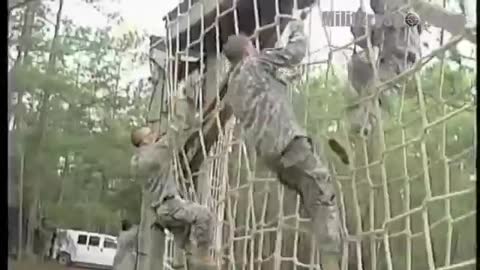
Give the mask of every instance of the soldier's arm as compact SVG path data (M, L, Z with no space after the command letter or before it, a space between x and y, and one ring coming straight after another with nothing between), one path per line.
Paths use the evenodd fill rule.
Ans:
M148 174L154 171L158 171L163 163L164 164L170 153L167 145L166 144L165 140L160 140L153 144L140 147L132 158L131 161L131 168L133 173L138 176L142 176L144 174Z
M290 22L290 33L287 44L282 48L265 49L262 53L262 55L275 64L281 67L291 67L298 64L302 61L306 54L307 46L307 38L304 32L304 26L303 21L299 20L295 20Z
M122 232L117 241L117 251L115 255L114 260L113 266L115 267L118 266L127 255L128 254L135 251L136 250L137 240L137 236L138 226L134 224L129 230L125 231Z

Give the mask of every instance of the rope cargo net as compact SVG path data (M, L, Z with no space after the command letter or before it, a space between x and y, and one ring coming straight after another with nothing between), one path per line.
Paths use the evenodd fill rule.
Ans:
M348 103L344 92L351 82L331 63L337 53L351 55L354 42L353 35L350 43L339 46L332 45L328 36L335 28L312 26L312 16L326 10L316 3L310 7L309 16L304 20L307 37L325 35L329 45L321 49L311 49L289 85L291 101L298 110L298 118L322 151L338 187L339 203L347 236L340 264L342 269L474 269L476 262L476 233L475 226L476 204L476 178L474 161L476 157L475 94L470 92L475 84L473 78L464 100L458 92L453 94L452 73L445 51L463 37L444 38L430 53L424 55L410 68L392 79L398 82L395 104L388 114L375 105L373 110L379 120L369 137L351 135L348 130ZM207 136L204 129L196 128L204 158L198 171L185 173L177 165L176 175L187 198L206 205L217 215L216 239L213 256L224 269L321 269L318 253L312 235L304 230L308 219L302 217L299 200L294 192L283 187L273 174L254 162L254 157L248 156L248 148L236 135L235 120L232 116L225 125L220 125L220 110L214 110L212 122L219 130L215 144L207 151L203 141ZM177 11L175 19L166 18L166 58L163 94L168 125L175 125L178 100L191 96L195 103L197 118L203 119L206 106L217 96L220 83L226 75L228 64L221 52L220 23L222 16L233 16L235 33L239 31L236 1L228 9L221 9L217 0L216 17L209 26L201 17L201 35L194 40L187 29L183 41L186 45L181 48L179 39L180 19L189 21L190 10L196 1L191 1L186 12ZM281 13L278 0L273 8L277 15L274 23L262 24L259 15L254 17L256 27L252 36L259 47L259 33L274 28L277 35L283 33L278 18L291 16ZM190 48L199 46L202 52L208 45L204 38L209 33L216 33L213 54L196 58L198 62L194 72L187 72L192 64L184 59L190 56ZM164 265L166 269L178 269L177 255L171 235L167 235ZM335 138L346 147L350 161L348 165L343 164L326 144L327 138ZM176 155L175 165L183 162L186 156ZM260 0L252 0L255 14ZM366 96L361 102L373 101L374 96ZM178 67L181 60L184 66L181 71Z

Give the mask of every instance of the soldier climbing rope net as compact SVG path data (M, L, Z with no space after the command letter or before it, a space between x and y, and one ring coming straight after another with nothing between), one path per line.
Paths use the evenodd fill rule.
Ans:
M148 118L151 125L159 130L172 129L183 134L173 143L175 176L184 198L207 206L216 216L215 241L212 256L223 269L475 269L475 192L474 153L476 128L471 125L462 125L466 121L474 121L476 104L471 94L467 93L459 104L458 95L452 95L446 77L448 72L446 52L464 39L472 41L472 29L457 30L448 41L444 37L434 50L423 56L420 52L425 2L372 0L369 4L376 15L417 12L420 17L420 25L351 26L352 42L340 47L333 46L328 37L328 59L319 59L320 50L309 50L303 63L295 71L279 72L289 88L291 101L308 134L320 145L317 150L328 163L337 189L343 228L346 234L341 257L328 264L307 229L308 219L304 214L297 194L281 185L273 173L258 162L250 146L241 140L235 117L219 103L228 89L225 85L229 64L222 53L223 45L231 34L243 33L251 37L259 50L282 45L282 35L292 17L292 10L305 9L311 14L305 20L308 38L329 33L332 29L312 27L311 19L324 11L319 2L311 0L274 0L202 1L186 0L165 17L166 37L151 40L152 81L155 86ZM173 269L184 262L169 235L164 250L164 269ZM335 56L346 52L349 58L345 84L338 77L333 60ZM428 86L423 77L433 75L439 79ZM451 31L451 25L442 26L436 21L431 23ZM366 11L362 3L359 12ZM409 23L416 20L409 16Z

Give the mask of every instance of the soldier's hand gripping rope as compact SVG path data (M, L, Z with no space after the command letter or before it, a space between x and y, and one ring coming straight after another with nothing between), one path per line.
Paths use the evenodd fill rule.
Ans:
M209 252L213 242L214 234L214 216L206 206L183 199L178 191L176 182L173 175L172 159L171 151L166 140L168 135L161 138L149 128L145 127L133 131L131 136L132 144L137 148L137 152L132 159L132 166L136 172L136 176L148 180L146 184L147 189L152 195L151 208L157 216L155 224L155 228L165 229L169 230L174 236L174 240L178 246L189 254L193 255L192 260L197 265L201 267L206 266L213 266L213 262L209 256Z
M224 54L234 67L229 77L227 93L224 99L225 105L230 106L242 129L242 135L247 144L254 146L259 160L263 161L277 176L281 183L294 190L300 195L303 206L312 221L312 229L318 240L321 251L340 252L342 240L341 224L336 199L336 191L327 167L314 152L312 142L297 120L287 95L287 84L278 78L275 71L280 67L291 68L300 63L306 54L307 40L303 30L303 21L297 19L289 22L290 33L288 42L285 47L268 49L258 52L248 37L242 35L230 36L223 48ZM305 18L305 11L298 16Z

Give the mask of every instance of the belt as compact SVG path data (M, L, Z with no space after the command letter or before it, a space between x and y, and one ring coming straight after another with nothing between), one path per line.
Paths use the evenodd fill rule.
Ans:
M151 206L152 209L155 213L156 211L160 206L166 202L175 198L177 196L173 195L169 195L165 196L161 202L162 203L157 204L153 206Z
M173 195L168 195L163 198L162 203L159 204L151 207L154 212L155 213L156 213L158 208L164 203L175 198L177 196ZM160 225L157 221L154 221L152 225L151 223L151 229L158 229L162 231L165 229L164 227Z

